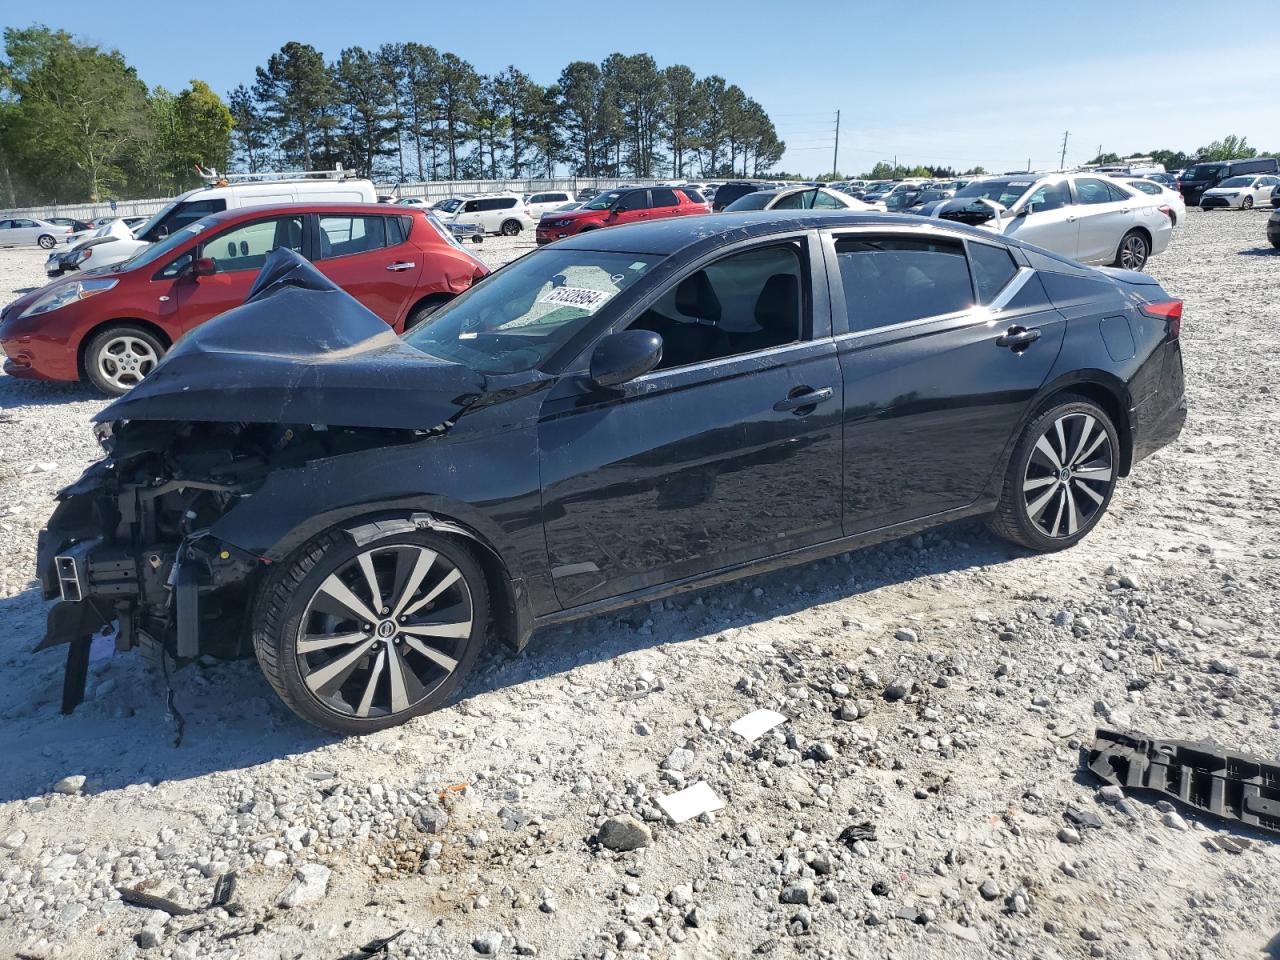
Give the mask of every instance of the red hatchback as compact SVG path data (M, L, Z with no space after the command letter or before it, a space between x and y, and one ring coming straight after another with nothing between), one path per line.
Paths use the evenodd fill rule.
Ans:
M66 276L9 304L0 314L0 346L5 354L4 372L15 377L49 380L77 380L85 377L103 392L120 395L144 378L181 335L244 301L269 252L284 245L313 261L318 269L400 333L490 272L483 263L465 251L439 223L422 211L366 204L294 204L245 208L215 214L188 225L120 264Z
M537 244L541 245L588 230L609 226L673 217L708 214L711 206L692 188L653 187L649 188L621 188L603 191L579 209L560 212L553 211L543 214L536 231Z

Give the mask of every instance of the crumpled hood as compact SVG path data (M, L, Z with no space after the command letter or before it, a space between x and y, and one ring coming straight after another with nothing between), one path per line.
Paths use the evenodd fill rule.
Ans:
M466 366L434 358L407 344L384 322L295 253L283 247L270 254L244 304L209 321L181 339L148 377L93 418L97 421L158 420L323 424L333 426L415 429L430 429L452 420L485 391L485 377Z

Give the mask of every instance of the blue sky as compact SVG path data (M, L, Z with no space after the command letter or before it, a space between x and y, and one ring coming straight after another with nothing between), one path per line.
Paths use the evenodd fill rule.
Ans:
M1118 4L1082 0L1050 9L1023 2L917 0L909 5L817 2L797 6L776 2L691 3L507 2L364 4L341 0L230 0L184 4L63 2L41 9L9 6L6 24L21 26L38 21L122 50L146 82L178 89L197 76L224 94L239 82L252 83L254 68L289 39L311 43L333 59L343 47L412 39L454 52L488 74L512 63L547 84L572 59L600 60L611 52L650 53L661 66L684 62L700 75L719 73L765 105L788 146L783 168L813 174L830 168L835 110L841 109L840 167L846 172L862 170L881 159L1002 169L1057 166L1064 130L1070 130L1066 161L1083 162L1102 149L1123 153L1162 147L1190 150L1232 132L1261 148L1280 151L1280 41L1275 0L1219 8L1175 0Z

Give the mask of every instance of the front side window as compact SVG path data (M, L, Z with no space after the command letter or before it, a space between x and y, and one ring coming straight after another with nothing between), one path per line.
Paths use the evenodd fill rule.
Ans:
M470 200L465 203L463 210L464 213L473 213L478 212L484 209L483 205L484 201L478 200Z
M632 323L632 329L652 330L663 338L663 356L658 370L706 362L794 343L803 337L803 275L801 265L802 244L795 242L752 249L723 258L680 280L661 295Z
M302 216L288 216L253 221L233 227L201 244L200 255L214 261L217 273L223 273L261 269L268 255L279 247L286 247L297 252L302 250L303 225Z
M1072 201L1069 188L1065 180L1054 183L1046 184L1034 191L1024 206L1033 212L1043 212L1057 209L1070 205Z
M901 238L873 238L843 237L837 239L836 250L848 316L849 331L856 332L960 312L970 308L974 301L969 272L962 244L954 241Z
M464 364L484 374L516 373L529 370L546 360L588 324L602 308L647 273L662 258L633 254L547 249L526 256L507 265L435 313L431 319L406 335L406 341L426 353Z
M633 211L647 209L649 206L648 191L644 190L639 190L628 193L622 197L618 204L619 211Z
M320 259L327 259L368 252L379 249L387 245L386 217L378 216L322 215L319 219Z

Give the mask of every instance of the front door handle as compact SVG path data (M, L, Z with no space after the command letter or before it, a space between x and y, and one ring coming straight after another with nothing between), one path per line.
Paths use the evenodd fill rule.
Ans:
M416 262L397 262L391 264L386 267L386 270L396 272L416 268Z
M1041 330L1037 328L1027 328L1019 326L1013 326L995 341L998 346L1011 348L1016 351L1024 349L1041 336Z
M831 387L826 387L815 390L807 387L799 387L792 391L786 398L775 403L773 409L778 412L791 412L802 413L831 398L834 392Z

